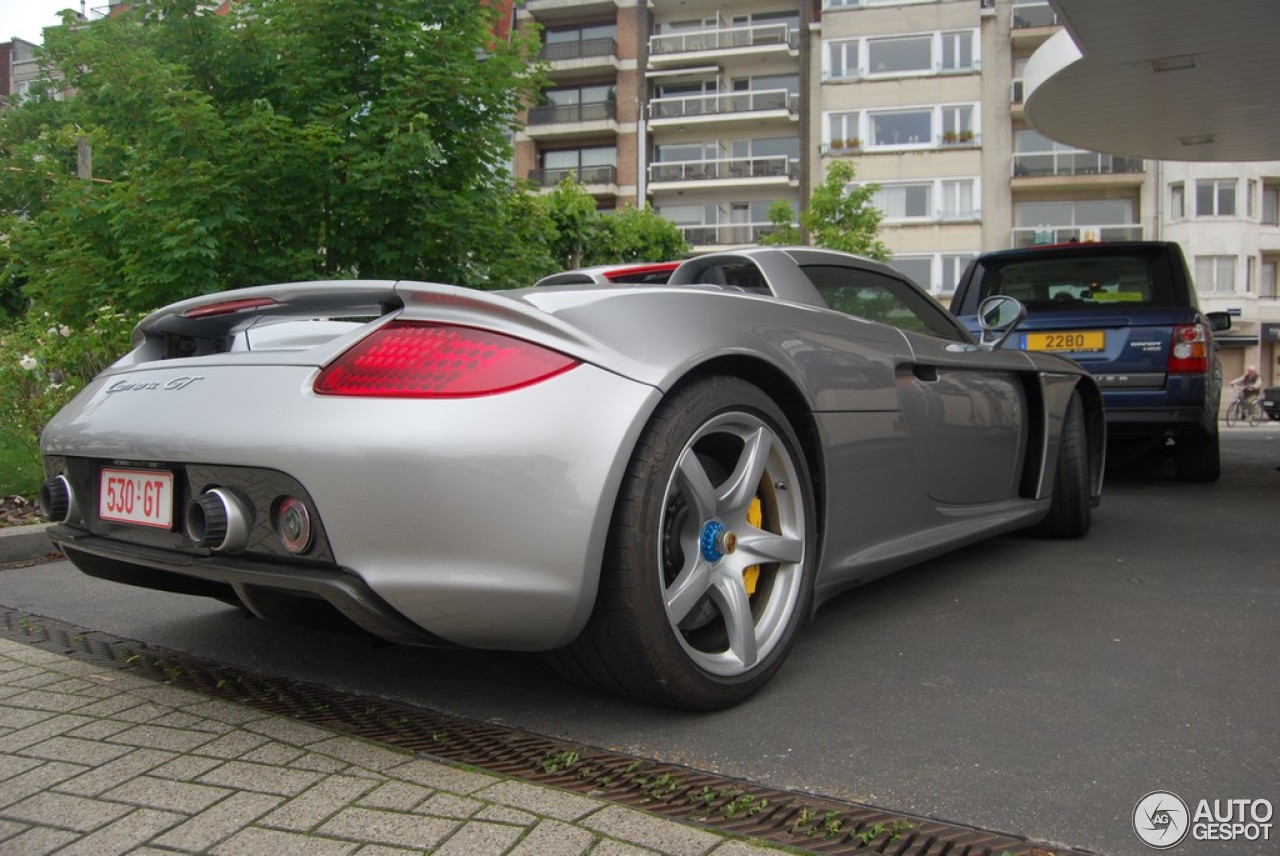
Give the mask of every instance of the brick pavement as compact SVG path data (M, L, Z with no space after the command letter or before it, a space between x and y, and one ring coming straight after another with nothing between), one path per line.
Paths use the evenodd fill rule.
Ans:
M658 817L604 801L457 766L247 708L0 638L0 855L170 853L390 856L411 853L520 856L669 854L747 856L791 851Z

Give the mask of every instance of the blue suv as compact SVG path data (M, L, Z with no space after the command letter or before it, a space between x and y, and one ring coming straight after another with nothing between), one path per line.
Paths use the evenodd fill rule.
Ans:
M1227 313L1202 313L1198 307L1195 289L1179 244L1143 241L1055 245L991 252L978 256L967 269L952 300L951 310L972 332L979 330L975 312L982 299L994 295L1010 295L1027 307L1027 319L1009 344L1027 350L1052 351L1076 360L1095 376L1103 392L1109 436L1116 438L1140 437L1161 445L1172 438L1177 479L1188 481L1216 481L1220 473L1217 421L1223 376L1213 341L1213 332L1231 328Z

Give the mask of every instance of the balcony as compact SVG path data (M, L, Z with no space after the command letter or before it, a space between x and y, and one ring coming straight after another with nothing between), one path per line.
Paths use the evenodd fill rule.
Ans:
M649 180L654 191L664 189L661 185L693 182L749 182L753 184L787 184L798 179L798 162L784 155L762 157L689 161L656 162L649 166Z
M597 166L585 166L578 168L554 168L529 170L528 179L541 187L547 188L556 186L567 177L587 186L605 186L616 185L617 168L613 165L599 165Z
M743 27L686 31L651 36L649 40L649 65L656 68L686 62L694 55L733 52L749 53L754 56L765 54L798 55L798 32L785 22Z
M563 80L573 72L589 74L605 69L617 69L618 65L616 40L612 38L598 38L545 44L539 51L538 58L549 63L551 74L558 80Z
M1114 185L1142 184L1146 167L1141 159L1097 153L1084 150L1062 150L1053 152L1017 153L1013 154L1013 167L1014 187L1036 187L1046 184L1057 184L1052 179L1067 179L1072 186L1089 184Z
M1016 30L1057 26L1061 23L1052 6L1047 1L1037 3L1021 3L1015 4L1012 10L1011 29Z
M768 235L777 227L771 222L706 224L701 225L677 224L689 244L696 249L707 247L737 246L758 243L761 237Z
M1011 42L1023 49L1031 49L1048 39L1062 22L1048 2L1040 3L1019 3L1013 7L1011 15L1011 27L1010 36Z
M1022 248L1039 245L1058 244L1092 240L1101 241L1125 241L1142 239L1142 226L1134 224L1128 225L1104 225L1057 227L1036 227L1014 228L1013 233L1013 248Z
M718 93L704 95L655 98L650 103L650 125L655 126L667 125L691 121L753 120L759 121L771 118L780 118L794 121L798 119L799 98L785 89Z
M531 108L527 113L525 132L529 137L536 139L565 139L617 131L616 112L616 101L609 101L572 104L544 104Z
M554 62L602 57L615 58L617 53L616 46L616 40L612 38L601 38L562 42L555 42L544 45L539 52L538 58L550 62Z

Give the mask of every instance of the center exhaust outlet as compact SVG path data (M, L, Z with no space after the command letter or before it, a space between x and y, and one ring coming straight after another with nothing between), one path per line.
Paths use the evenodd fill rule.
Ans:
M248 542L250 526L249 512L234 493L224 488L211 488L187 504L185 522L187 536L198 545L220 552L237 553L243 550Z

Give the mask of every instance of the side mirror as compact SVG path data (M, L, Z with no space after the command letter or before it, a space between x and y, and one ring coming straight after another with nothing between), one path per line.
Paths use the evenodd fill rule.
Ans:
M1026 317L1027 313L1025 306L1015 298L1003 295L987 297L978 306L978 321L982 331L979 344L986 350L999 350Z
M1231 329L1232 325L1232 320L1230 315L1226 312L1207 312L1206 317L1212 332L1221 332Z

